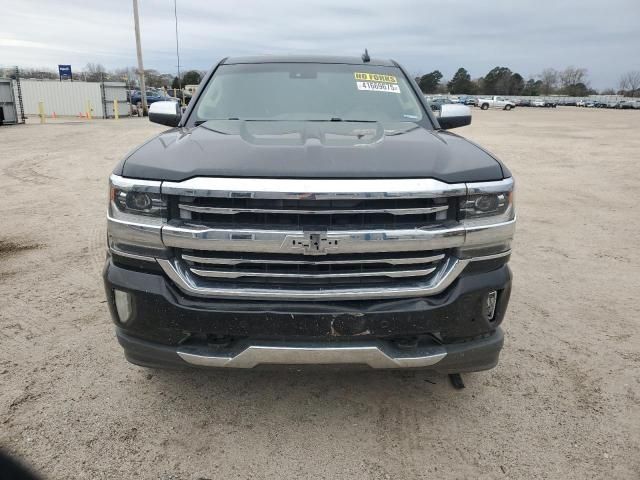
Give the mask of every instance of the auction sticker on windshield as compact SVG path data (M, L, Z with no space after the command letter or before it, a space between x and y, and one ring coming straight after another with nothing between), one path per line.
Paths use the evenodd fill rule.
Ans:
M361 72L355 72L354 75L358 90L379 91L385 92L400 93L400 89L395 76L391 75L387 75Z

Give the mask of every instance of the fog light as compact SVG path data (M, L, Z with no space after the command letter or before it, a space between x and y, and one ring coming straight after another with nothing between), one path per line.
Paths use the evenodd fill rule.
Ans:
M123 324L130 320L132 313L132 308L131 295L126 292L118 290L114 290L115 303L119 321Z
M485 318L490 321L494 318L495 311L497 299L497 291L494 290L489 292L486 297L485 304Z

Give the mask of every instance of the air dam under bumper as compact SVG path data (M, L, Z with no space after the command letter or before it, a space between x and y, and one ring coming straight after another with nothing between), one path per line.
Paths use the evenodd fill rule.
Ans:
M251 368L261 365L275 364L286 365L329 365L333 364L362 365L377 369L412 368L421 368L443 373L454 373L491 369L497 364L503 343L503 331L498 327L489 337L463 343L422 347L409 351L400 350L383 341L341 342L262 342L258 344L243 343L228 351L189 346L179 347L162 345L145 341L129 336L120 329L116 331L118 339L125 351L126 359L135 364L151 367L184 367L188 366L203 367Z

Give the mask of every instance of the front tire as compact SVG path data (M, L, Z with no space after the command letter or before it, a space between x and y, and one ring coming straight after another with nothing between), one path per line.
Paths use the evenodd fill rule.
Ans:
M504 110L508 111L511 110L512 106L510 105L506 105L504 108Z
M485 103L481 105L481 110L487 110L489 107L489 105Z

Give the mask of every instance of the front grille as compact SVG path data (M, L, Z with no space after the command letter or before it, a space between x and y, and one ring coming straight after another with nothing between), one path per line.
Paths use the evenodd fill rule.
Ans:
M458 217L460 199L467 195L467 187L464 183L449 184L433 179L293 179L196 177L179 182L162 182L162 193L168 197L169 220L162 230L163 244L174 251L174 258L157 260L165 273L182 290L194 296L217 298L235 298L304 301L324 301L371 298L403 298L436 294L447 288L465 266L452 252L465 243L465 232Z
M270 254L191 250L180 250L179 255L193 275L205 282L220 283L270 285L318 287L323 286L366 286L428 279L435 273L446 258L446 251L425 251L361 254L335 254L319 256L296 254Z
M193 197L183 196L179 198L177 207L179 218L194 223L225 228L251 228L262 227L286 229L321 229L404 228L412 228L433 225L449 219L456 219L455 199L451 197L433 198L332 199L328 200L306 199L272 199Z

